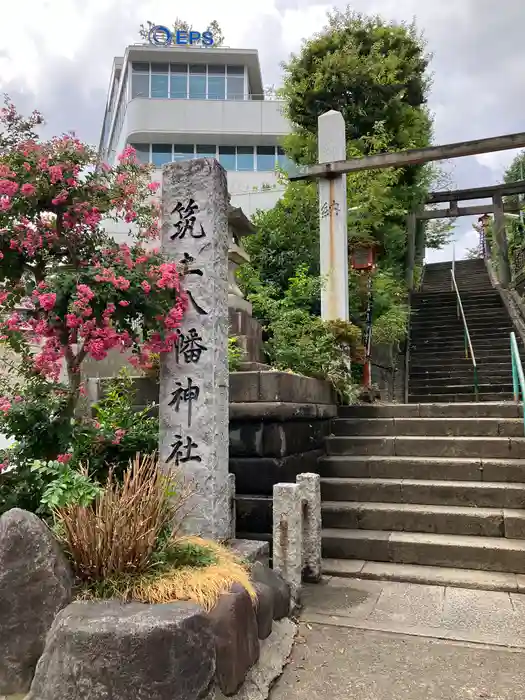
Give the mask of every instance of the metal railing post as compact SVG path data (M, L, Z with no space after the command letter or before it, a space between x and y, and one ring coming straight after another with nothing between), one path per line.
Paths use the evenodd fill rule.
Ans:
M473 376L474 390L476 401L479 401L479 389L477 365L474 353L466 319L459 291L455 277L455 253L454 255L451 270L451 278L452 288L456 294L458 318L461 316L464 328L465 350L465 358L469 360L469 352L473 368Z
M522 365L515 333L511 331L510 335L511 357L514 401L518 404L520 401L520 396L521 394L522 414L524 425L524 435L525 433L525 410L523 410L525 397L525 378Z

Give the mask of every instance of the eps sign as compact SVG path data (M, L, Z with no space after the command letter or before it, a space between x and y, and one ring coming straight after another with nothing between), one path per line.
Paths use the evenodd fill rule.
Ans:
M181 45L196 45L202 43L203 46L212 46L214 42L212 33L208 31L201 33L197 31L188 31L182 30L172 31L167 27L160 25L154 25L149 32L149 42L154 45L158 46Z

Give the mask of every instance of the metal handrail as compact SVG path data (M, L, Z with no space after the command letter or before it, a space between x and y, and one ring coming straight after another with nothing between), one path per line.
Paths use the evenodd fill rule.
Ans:
M479 401L479 390L477 366L466 319L460 295L455 276L455 265L453 259L451 270L451 275L453 291L455 291L457 299L457 313L459 318L461 316L464 328L465 350L465 355L466 359L469 359L469 352L473 367L474 389L476 401Z
M514 401L519 404L521 390L522 409L524 405L525 393L525 378L522 365L516 338L515 333L511 331L510 336L511 357ZM524 429L524 435L525 433L525 410L523 411Z

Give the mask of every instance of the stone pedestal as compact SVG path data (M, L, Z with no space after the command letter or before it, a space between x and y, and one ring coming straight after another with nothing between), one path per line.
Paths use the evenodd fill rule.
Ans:
M162 195L162 250L170 259L180 261L186 269L183 285L188 296L188 305L175 350L161 359L159 412L160 422L160 457L166 467L180 472L191 485L193 494L183 528L186 532L220 540L230 537L230 515L228 469L228 372L227 349L228 327L228 251L229 245L227 181L225 171L215 159L197 159L166 165L163 172Z
M240 265L250 262L250 258L243 246L243 237L255 234L255 229L249 220L240 208L230 207L229 212L230 245L228 255L228 297L229 319L229 335L237 338L237 343L243 352L243 360L250 362L263 362L262 337L262 328L259 322L252 317L252 304L245 299L237 281L237 271Z

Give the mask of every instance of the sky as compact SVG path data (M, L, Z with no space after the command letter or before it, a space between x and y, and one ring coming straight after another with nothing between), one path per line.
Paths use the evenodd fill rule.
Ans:
M226 46L259 49L264 84L279 86L281 78L280 63L300 48L301 42L323 26L327 11L334 7L344 9L346 2L323 3L318 0L261 0L243 3L241 13L239 0L204 0L178 10L175 3L164 0L42 0L39 4L32 0L3 1L0 29L0 91L8 93L23 112L38 108L45 116L49 135L73 130L81 140L98 144L113 57L122 54L126 45L140 41L138 34L140 24L150 20L155 23L170 25L178 14L199 29L216 18L224 31ZM525 52L522 47L525 27L525 2L519 0L354 0L351 8L388 19L412 21L413 17L425 36L432 59L433 83L429 103L435 119L435 144L441 144L525 131ZM498 184L516 152L507 151L451 161L446 166L456 188ZM471 228L472 219L459 219L455 232L455 254L458 259L477 243L477 235ZM427 261L448 260L452 258L452 245L428 254Z

